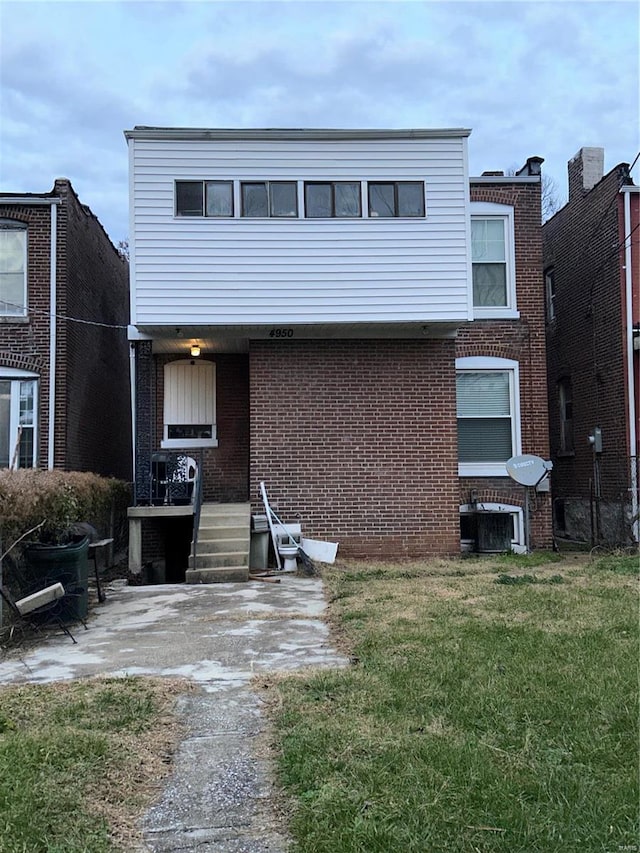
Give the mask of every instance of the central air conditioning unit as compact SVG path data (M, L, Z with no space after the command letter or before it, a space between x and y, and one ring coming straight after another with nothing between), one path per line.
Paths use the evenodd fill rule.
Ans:
M504 512L477 512L477 539L476 544L478 553L502 553L510 551L513 532L513 521L510 513Z

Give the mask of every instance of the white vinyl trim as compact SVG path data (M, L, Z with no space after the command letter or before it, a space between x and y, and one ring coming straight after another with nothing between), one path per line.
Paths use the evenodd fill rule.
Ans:
M136 229L135 225L136 221L136 208L134 203L135 183L135 173L134 169L135 159L135 142L131 139L128 146L129 176L128 186L129 200L129 278L130 300L130 324L136 325Z
M474 318L473 295L472 263L471 248L471 232L470 215L465 216L465 229L466 251L465 255L467 274L467 320L471 322ZM464 202L466 211L471 211L469 172L468 157L468 139L463 139L463 146L464 182Z

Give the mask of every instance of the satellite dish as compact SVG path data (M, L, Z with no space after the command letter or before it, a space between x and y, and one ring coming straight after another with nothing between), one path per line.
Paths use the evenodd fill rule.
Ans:
M521 484L527 486L536 486L553 467L553 463L531 454L523 454L509 459L506 464L507 472L512 479Z

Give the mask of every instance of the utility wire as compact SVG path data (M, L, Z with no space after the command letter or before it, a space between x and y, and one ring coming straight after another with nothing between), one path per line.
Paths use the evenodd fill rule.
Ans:
M46 311L40 310L27 306L28 313L50 317L55 320L63 320L71 322L105 328L122 329L127 330L129 325L123 324L112 324L88 320L77 318L62 314L56 314ZM22 310L25 306L9 302L3 300L1 304Z
M600 271L608 261L612 257L620 252L631 238L635 231L637 231L640 227L640 223L635 226L613 250L603 258L599 266L592 271L594 275Z

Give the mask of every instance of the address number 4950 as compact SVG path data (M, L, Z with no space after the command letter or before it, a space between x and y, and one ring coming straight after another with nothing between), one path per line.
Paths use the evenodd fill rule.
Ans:
M270 330L269 337L274 338L292 338L294 334L293 329L289 328L275 328Z

